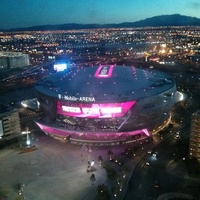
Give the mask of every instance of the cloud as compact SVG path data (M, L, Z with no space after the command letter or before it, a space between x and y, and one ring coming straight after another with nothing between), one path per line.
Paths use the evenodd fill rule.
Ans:
M188 2L188 7L193 10L195 11L200 10L200 2L190 2L189 4Z

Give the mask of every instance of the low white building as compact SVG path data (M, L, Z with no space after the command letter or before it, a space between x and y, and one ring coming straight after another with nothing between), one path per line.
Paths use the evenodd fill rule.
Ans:
M0 105L0 141L4 139L10 139L16 137L21 134L21 128L19 114L17 109L9 109L8 107L1 104Z
M28 54L24 54L19 52L13 52L4 51L0 52L0 69L8 69L24 67L30 65L30 61L29 56Z

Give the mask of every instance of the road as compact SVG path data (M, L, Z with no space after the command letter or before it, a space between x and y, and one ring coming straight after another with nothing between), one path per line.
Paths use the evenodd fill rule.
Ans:
M156 146L153 150L158 152L157 157L153 157L152 154L150 156L148 153L143 157L135 168L131 180L130 178L129 187L127 193L124 200L141 200L156 199L159 195L170 192L180 192L190 194L198 194L198 191L194 187L198 184L198 180L193 180L189 179L186 168L185 162L186 162L183 158L187 157L187 151L184 152L181 146L181 143L185 145L185 141L188 141L188 133L190 129L189 123L180 131L180 139L175 140L175 135L170 136L168 139L164 139L160 144ZM146 165L147 160L151 165Z

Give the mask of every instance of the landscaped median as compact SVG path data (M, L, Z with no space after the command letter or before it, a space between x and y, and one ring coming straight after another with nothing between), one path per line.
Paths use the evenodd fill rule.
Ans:
M37 150L36 145L31 145L33 146L28 146L20 148L20 153L26 153L31 152Z

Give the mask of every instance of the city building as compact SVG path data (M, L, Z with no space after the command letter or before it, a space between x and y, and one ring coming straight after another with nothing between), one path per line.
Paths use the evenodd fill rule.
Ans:
M28 108L35 111L38 111L38 103L36 98L32 98L34 99L29 99L21 101L21 103L20 103L24 108Z
M36 122L41 129L48 134L70 139L70 141L125 141L134 139L135 137L148 136L163 128L170 120L170 112L175 102L176 84L172 77L164 73L157 71L137 68L133 66L101 65L99 66L71 69L51 75L38 82L35 87L39 108L43 113L43 117Z
M190 159L195 158L200 162L200 110L198 110L198 111L192 114L191 125L190 135L189 152L189 157Z
M20 135L21 133L21 128L19 114L17 109L11 109L7 106L0 104L0 141L2 140L6 140L11 139Z
M0 69L7 69L18 68L28 66L30 65L29 56L28 54L24 54L19 52L13 52L4 51L0 52Z

